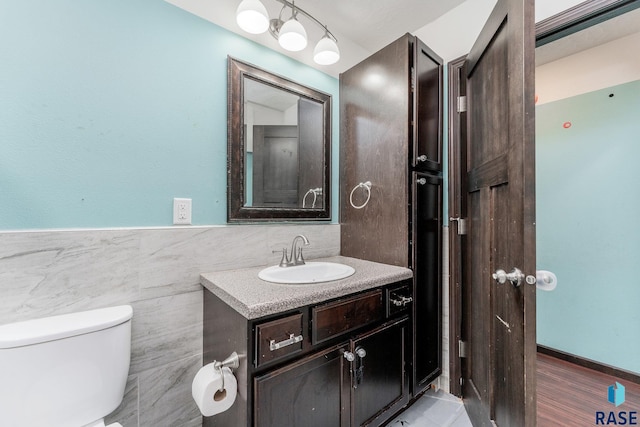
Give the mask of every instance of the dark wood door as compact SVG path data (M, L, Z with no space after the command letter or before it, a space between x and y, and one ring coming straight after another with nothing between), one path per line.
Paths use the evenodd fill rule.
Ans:
M254 427L282 427L286 426L323 427L331 426L347 427L349 422L349 384L344 379L347 361L343 356L346 345L319 352L254 379Z
M254 126L253 177L253 206L298 206L299 147L298 126L265 125L263 126Z
M412 238L413 252L412 268L414 272L413 310L414 322L413 344L414 352L413 363L414 367L413 394L416 395L424 390L441 372L441 286L442 214L442 177L421 173L412 173L413 185L413 234Z
M442 170L442 149L443 97L442 93L443 87L443 60L419 39L415 38L414 47L414 62L413 67L414 79L414 128L412 166L419 170L429 170L438 171Z
M525 275L535 276L534 68L534 33L533 0L499 0L466 61L467 119L467 200L469 228L463 287L463 338L469 347L463 368L463 391L465 402L474 425L491 425L492 420L500 427L536 425L535 384L535 285L525 284ZM510 274L515 267L523 271L522 282L518 287L509 281L499 284L491 275L500 269Z
M352 341L351 348L355 358L351 365L351 374L353 426L378 426L385 422L395 411L405 405L409 400L408 375L405 369L405 356L407 333L407 317L396 322L383 326Z
M298 104L299 152L299 164L304 166L298 172L298 207L305 207L322 208L324 199L323 194L328 190L324 188L324 173L325 175L323 136L323 105L317 102L309 100L301 97ZM323 191L315 197L307 191L320 188Z

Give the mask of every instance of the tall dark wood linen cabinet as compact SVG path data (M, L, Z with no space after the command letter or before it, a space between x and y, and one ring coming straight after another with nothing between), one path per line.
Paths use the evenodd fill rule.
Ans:
M414 396L421 392L441 373L442 203L442 104L443 72L442 59L416 37L407 34L340 75L340 145L341 255L411 268L414 273L411 352L412 392Z

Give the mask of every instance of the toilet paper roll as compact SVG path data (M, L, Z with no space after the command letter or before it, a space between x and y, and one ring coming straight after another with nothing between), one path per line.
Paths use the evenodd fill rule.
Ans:
M557 285L557 278L555 274L549 271L543 270L537 270L536 273L536 287L541 290L546 291L551 291L555 289Z
M201 412L205 416L211 416L228 410L233 404L237 395L237 381L231 370L225 366L221 371L214 368L214 364L210 363L202 367L197 373L192 384L192 394L193 398ZM223 380L224 375L224 388L222 388Z

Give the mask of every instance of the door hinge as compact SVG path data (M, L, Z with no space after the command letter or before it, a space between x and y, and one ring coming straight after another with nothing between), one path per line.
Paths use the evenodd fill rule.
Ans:
M459 113L466 112L467 110L467 97L465 96L458 96L457 99L457 112Z
M462 358L466 358L467 356L467 345L465 341L460 340L458 341L458 345L459 357Z
M468 231L467 224L467 220L466 218L456 217L452 217L448 220L450 220L450 222L455 222L454 221L458 223L457 232L458 235L467 235L467 229Z
M415 92L416 80L416 72L414 67L411 67L411 91L412 93Z

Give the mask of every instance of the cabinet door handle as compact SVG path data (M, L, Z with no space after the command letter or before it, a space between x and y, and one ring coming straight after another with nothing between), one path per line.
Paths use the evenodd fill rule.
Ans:
M348 351L344 351L343 353L343 357L349 362L353 362L355 360L355 356L354 353Z
M412 297L409 297L397 295L392 295L392 297L390 297L390 302L394 305L398 307L403 307L412 302L413 301Z
M269 343L269 347L270 351L274 351L287 346L295 344L302 341L303 340L303 336L301 335L295 336L295 334L290 334L288 339L285 340L280 342L276 342L275 340L270 340Z
M421 155L416 158L416 160L419 162L424 162L428 160L428 157L425 155Z
M355 374L355 381L353 387L356 388L363 382L364 374L364 362L363 360L367 353L364 348L358 346L355 350L356 355L358 356L358 360L356 361Z

